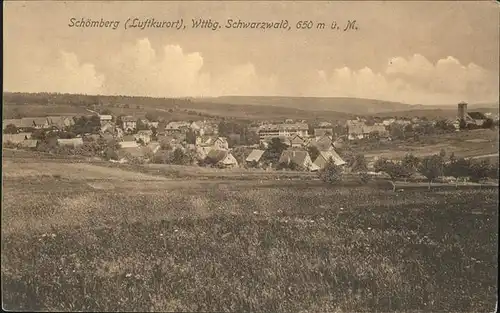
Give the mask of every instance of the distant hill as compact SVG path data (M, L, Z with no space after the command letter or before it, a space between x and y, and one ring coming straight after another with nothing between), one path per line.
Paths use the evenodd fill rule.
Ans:
M86 108L103 107L110 109L115 114L141 115L148 111L155 110L168 119L211 117L223 117L252 120L280 120L285 118L311 120L344 120L360 116L379 116L383 117L396 116L439 118L452 118L456 116L456 105L412 105L403 103L377 100L353 98L282 97L262 97L228 96L212 98L182 98L184 99L122 96L84 95L45 93L14 93L4 92L3 107L4 118L12 118L17 115L30 116L42 116L58 114L78 114L87 113ZM492 112L498 112L498 104L469 104L469 111Z
M341 113L360 115L395 112L430 110L456 110L456 105L415 105L397 102L370 99L354 98L328 97L289 97L239 96L223 96L221 97L192 99L193 102L218 103L223 104L268 106L272 106L311 111L333 111ZM470 104L469 109L481 108L485 109L498 108L498 104Z

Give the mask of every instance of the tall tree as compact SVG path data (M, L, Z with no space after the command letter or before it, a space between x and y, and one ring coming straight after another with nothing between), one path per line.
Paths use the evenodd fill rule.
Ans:
M444 170L444 166L442 157L438 155L432 155L434 156L425 157L422 161L419 167L419 171L428 179L429 184L428 188L431 189L431 185L432 181L438 177L443 175Z

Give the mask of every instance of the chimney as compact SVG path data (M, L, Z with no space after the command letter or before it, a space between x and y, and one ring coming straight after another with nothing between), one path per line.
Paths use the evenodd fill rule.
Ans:
M465 120L467 112L467 103L463 102L460 102L458 105L458 118L461 120Z

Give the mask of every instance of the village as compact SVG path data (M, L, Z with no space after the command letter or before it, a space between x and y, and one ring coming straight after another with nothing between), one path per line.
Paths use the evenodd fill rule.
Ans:
M337 165L349 170L354 162L351 148L349 157L344 152L346 147L356 143L387 142L428 135L437 131L444 132L458 132L464 130L480 128L490 128L498 124L498 115L493 116L479 112L467 112L467 103L459 103L457 107L457 115L456 119L397 118L361 117L345 121L325 121L310 123L304 120L265 121L244 124L229 120L207 120L169 121L147 113L144 117L104 114L89 110L91 114L84 116L64 116L24 117L17 119L7 119L3 121L3 147L34 150L62 154L78 154L101 157L111 162L126 163L155 163L213 167L221 169L240 168L258 168L268 170L280 170L284 169L313 172L322 169L330 159ZM376 158L367 163L367 169L372 171Z

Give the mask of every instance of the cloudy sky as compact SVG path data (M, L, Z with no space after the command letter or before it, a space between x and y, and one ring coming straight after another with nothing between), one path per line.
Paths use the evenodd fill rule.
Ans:
M452 104L462 100L470 102L499 102L499 6L495 1L467 2L326 2L228 2L21 2L4 2L4 90L9 91L42 91L99 94L116 94L179 97L189 96L260 95L359 97L419 104ZM160 21L174 21L182 18L187 28L181 31L169 29L123 29L127 18L153 18ZM288 20L291 30L225 29L226 19L258 22ZM117 29L68 27L71 18L121 21ZM217 31L190 28L193 19L205 18L219 21L223 27ZM303 19L327 24L324 30L295 30L295 24ZM346 32L329 30L333 20L343 27L348 20L356 20L359 30Z

